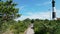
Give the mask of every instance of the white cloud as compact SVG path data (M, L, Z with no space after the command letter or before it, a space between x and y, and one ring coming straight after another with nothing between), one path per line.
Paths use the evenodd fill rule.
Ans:
M27 16L23 15L17 19L15 20L23 20L27 18L34 19L38 19L36 18L43 19L51 19L51 12L50 11L48 12L40 12L34 13L30 12L26 13L29 15Z
M23 10L26 6L24 5L22 6L18 6L15 8L19 8L19 11Z
M38 18L38 19L51 19L52 18L52 12L51 11L46 11L45 13L43 10L42 12L38 11L38 12L35 12L33 13L33 12L30 12L30 11L26 13L27 15L23 15L20 17L14 20L23 20L27 18L30 18L30 19L37 19ZM57 16L56 16L58 18L60 17L60 10L56 10L56 14ZM22 6L20 8L21 11L25 6ZM49 4L48 2L45 3L46 4L48 3ZM28 15L28 16L27 16Z
M25 6L21 6L20 8L20 12L23 8L24 9Z
M23 20L27 18L34 19L38 19L36 18L41 19L51 19L52 17L52 12L51 11L47 11L45 12L35 12L37 13L30 12L26 13L29 15L27 16L23 15L20 17L15 20ZM57 10L56 13L56 17L59 18L60 18L60 10Z
M57 18L60 18L60 10L57 10L56 12Z
M37 6L41 6L51 4L51 2L46 2L39 4L39 3L35 5Z

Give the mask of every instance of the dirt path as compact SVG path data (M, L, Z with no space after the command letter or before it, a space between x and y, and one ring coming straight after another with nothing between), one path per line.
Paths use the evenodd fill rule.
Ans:
M25 34L34 34L34 30L32 29L33 25L32 23L26 31Z

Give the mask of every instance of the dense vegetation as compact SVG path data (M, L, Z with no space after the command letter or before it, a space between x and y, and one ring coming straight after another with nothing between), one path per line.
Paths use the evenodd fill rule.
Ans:
M13 19L20 17L20 14L18 14L18 8L16 8L14 7L18 4L13 3L13 1L11 0L7 0L5 1L0 1L0 34L4 34L2 33L8 34L12 33L13 34L25 34L23 32L26 30L31 23L31 19L28 18L22 21L18 20L20 21L16 21ZM47 20L34 19L34 30L35 34L60 34L60 21L58 20L49 20L45 19Z
M18 14L18 10L20 9L14 7L17 5L17 4L12 1L14 0L4 0L6 1L2 0L0 2L0 34L4 34L2 33L8 34L12 33L15 34L19 34L20 32L20 34L25 31L28 27L30 23L30 21L25 21L29 19L27 19L22 21L15 21L14 19L18 18L19 16L20 18L20 14ZM27 22L28 22L28 23L27 24Z
M42 20L36 19L34 23L34 26L35 34L60 34L60 21L58 20Z

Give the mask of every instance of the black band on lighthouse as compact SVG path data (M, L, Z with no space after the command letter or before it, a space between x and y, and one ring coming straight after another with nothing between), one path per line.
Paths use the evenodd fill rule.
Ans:
M56 17L56 13L54 11L52 14L52 18L55 18Z
M52 1L52 7L55 7L55 1Z

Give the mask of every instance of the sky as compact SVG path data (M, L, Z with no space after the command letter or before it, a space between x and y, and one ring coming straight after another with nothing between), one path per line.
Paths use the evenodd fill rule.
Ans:
M52 15L52 6L51 1L53 0L14 0L12 1L18 4L16 7L17 8L19 8L19 12L17 13L22 14L21 17L20 17L15 20L23 20L27 18L34 19L53 19L50 17L52 17L51 13ZM55 0L56 2L56 17L59 18L60 17L59 13L60 15L60 0Z

